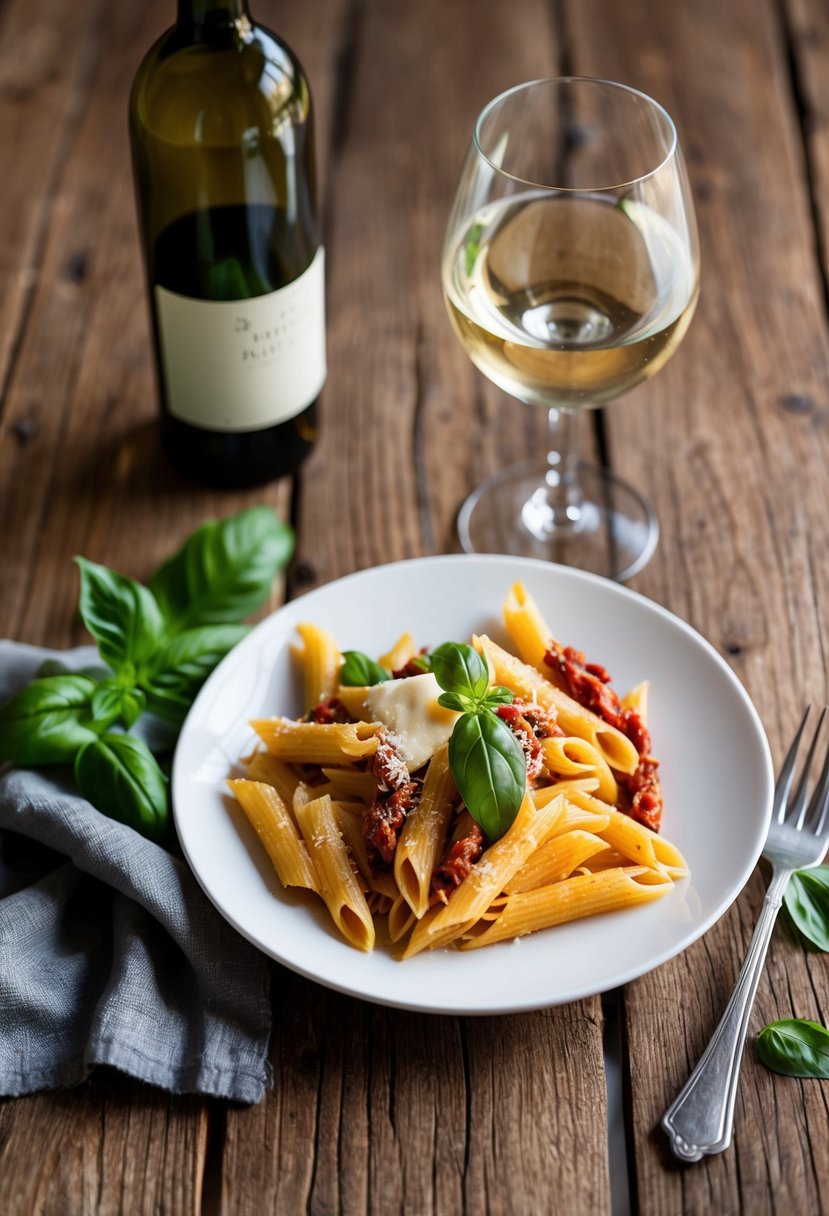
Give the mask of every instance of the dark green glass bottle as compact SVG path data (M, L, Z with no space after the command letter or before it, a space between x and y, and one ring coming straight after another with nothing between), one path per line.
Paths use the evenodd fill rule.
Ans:
M149 51L137 73L130 101L130 128L139 217L147 275L165 444L175 464L191 478L216 486L253 486L294 471L311 450L316 434L316 402L325 380L324 261L317 227L312 109L308 82L296 57L276 36L250 20L245 0L179 0L177 23Z

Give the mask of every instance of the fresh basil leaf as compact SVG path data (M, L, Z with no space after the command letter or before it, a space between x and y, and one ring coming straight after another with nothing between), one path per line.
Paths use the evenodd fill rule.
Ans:
M128 729L136 722L146 706L146 697L140 689L127 687L116 680L106 680L97 685L92 697L91 707L92 717L99 732L108 728L111 724L120 719Z
M75 760L75 779L81 794L103 813L132 827L150 839L160 842L166 837L169 816L168 805L167 779L146 745L136 737L124 734L106 734L82 747Z
M344 661L340 670L339 680L342 685L358 687L374 685L392 679L390 673L379 664L363 653L355 650L348 650L343 652Z
M205 522L184 544L181 549L161 566L150 582L170 632L182 632L196 627L235 623L259 607L268 596L276 573L290 559L294 542L292 529L279 520L271 508L259 505L222 520Z
M814 868L795 872L790 879L784 895L784 903L791 919L799 931L809 942L820 950L829 952L829 866L819 866Z
M432 669L440 687L447 692L454 692L470 697L473 701L480 702L486 694L489 683L489 672L486 664L479 654L468 644L449 642L438 647L432 654Z
M120 712L121 721L128 730L135 724L146 708L146 696L140 688L123 689Z
M784 1019L767 1024L761 1031L757 1040L758 1055L762 1063L771 1070L789 1076L807 1078L829 1078L829 1031L821 1024L802 1019Z
M172 637L157 657L155 670L138 673L141 683L146 692L148 707L157 714L179 724L183 721L193 700L207 677L218 663L249 631L249 627L242 625L220 625L188 630Z
M449 763L455 782L467 808L492 842L502 836L514 820L524 795L526 783L526 762L520 745L507 726L491 712L462 715L455 724L449 743Z
M79 610L85 625L96 641L102 658L117 672L129 665L136 666L148 660L158 648L163 632L164 624L159 607L151 591L138 582L81 557L76 557L81 579Z
M145 691L146 697L146 708L153 714L178 728L182 725L191 707L193 698L188 695L186 689L171 687L147 687Z
M484 702L487 707L496 707L503 704L511 704L515 698L514 692L509 688L502 686L491 686L485 695Z
M72 760L80 747L97 736L88 725L95 682L84 675L64 674L36 679L0 708L0 760L23 766L66 763Z
M445 708L463 713L473 712L477 712L477 702L464 695L459 693L448 692L440 694L438 698L438 704Z
M155 678L182 673L190 677L204 679L222 658L250 632L250 626L239 624L208 626L191 629L173 636L158 655L151 673Z

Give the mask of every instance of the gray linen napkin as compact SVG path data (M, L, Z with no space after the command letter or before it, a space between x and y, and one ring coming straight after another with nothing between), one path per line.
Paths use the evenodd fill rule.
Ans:
M221 1096L247 1103L259 1102L273 1081L267 1051L271 1023L267 960L224 921L200 888L185 862L127 827L100 813L72 789L71 776L62 770L20 771L0 776L0 1095L14 1095L75 1084L86 1078L95 1064L106 1064L164 1089ZM96 653L88 648L65 654L0 641L0 702L28 682L45 659L59 659L74 669L88 664Z

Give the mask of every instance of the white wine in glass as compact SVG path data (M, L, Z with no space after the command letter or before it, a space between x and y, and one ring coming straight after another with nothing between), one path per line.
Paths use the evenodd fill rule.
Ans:
M609 82L570 78L521 85L491 102L478 119L459 185L444 249L443 284L453 326L474 364L509 395L549 410L550 436L546 458L502 470L464 503L459 519L460 540L468 551L505 551L561 561L618 578L628 578L647 562L659 537L655 516L639 493L604 470L579 464L574 450L572 420L578 411L607 403L660 369L679 344L691 320L698 292L699 260L693 210L673 124L663 109L642 94Z

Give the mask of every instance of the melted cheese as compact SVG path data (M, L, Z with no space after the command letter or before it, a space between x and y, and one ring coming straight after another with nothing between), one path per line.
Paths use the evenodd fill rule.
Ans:
M366 690L365 704L372 720L385 724L395 748L405 761L410 771L415 771L427 762L438 748L449 739L459 714L437 705L441 690L432 672L381 683Z

